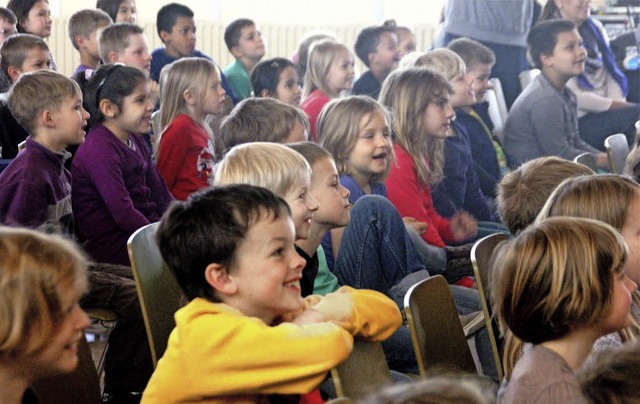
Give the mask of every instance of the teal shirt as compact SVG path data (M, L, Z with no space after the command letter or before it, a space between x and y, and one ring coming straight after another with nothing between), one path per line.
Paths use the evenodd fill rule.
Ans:
M238 100L240 100L251 97L252 89L250 77L249 73L240 60L236 59L234 62L225 68L224 73L228 80Z
M317 248L318 262L319 262L318 273L314 282L314 287L313 294L324 295L336 291L340 286L337 277L331 272L329 270L324 250L321 245Z

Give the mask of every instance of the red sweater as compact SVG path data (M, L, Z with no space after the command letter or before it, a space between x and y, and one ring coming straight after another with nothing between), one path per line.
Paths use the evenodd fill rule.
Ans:
M307 96L301 103L300 107L307 115L309 119L312 139L315 143L317 141L316 130L316 126L318 118L322 109L330 100L328 96L318 89L316 89Z
M186 200L190 194L202 188L212 185L213 179L214 149L213 144L206 130L189 116L185 114L180 114L169 124L161 136L157 166L171 193L179 200Z
M398 210L402 217L412 217L419 221L424 222L428 225L423 237L428 244L444 248L445 242L454 240L449 221L438 214L433 206L431 192L428 186L424 187L419 184L417 176L411 156L399 145L394 144L394 150L396 159L385 182L388 197Z

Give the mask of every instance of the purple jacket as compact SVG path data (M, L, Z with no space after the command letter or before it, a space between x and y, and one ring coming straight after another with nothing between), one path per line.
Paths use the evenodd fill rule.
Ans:
M129 134L130 145L126 145L104 126L98 125L91 130L75 155L72 164L73 183L72 192L73 209L76 222L77 233L86 250L96 262L130 265L126 245L128 239L133 232L150 223L158 221L173 199L152 160L149 150L142 136Z

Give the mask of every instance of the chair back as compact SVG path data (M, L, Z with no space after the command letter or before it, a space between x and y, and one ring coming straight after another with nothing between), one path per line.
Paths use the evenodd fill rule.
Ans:
M473 266L477 286L480 297L482 309L484 313L485 323L487 328L495 362L499 380L502 380L503 376L502 362L492 322L492 312L489 300L489 280L490 262L492 254L498 244L508 239L508 236L503 233L496 233L487 236L477 241L473 246L471 250L471 259Z
M585 152L575 157L573 160L576 163L581 164L590 168L594 171L597 172L598 166L597 168L597 163L596 158L594 154L589 152Z
M134 232L128 241L128 250L132 268L150 347L154 369L167 348L168 337L175 326L174 313L180 308L181 291L174 277L163 260L155 238L158 222L143 227Z
M161 124L160 117L160 110L159 110L152 112L151 119L152 129L154 134L156 137L156 139L158 139L161 131L160 128Z
M524 90L535 78L535 77L539 75L541 71L538 69L529 69L531 70L526 70L522 71L519 75L519 79L521 87L521 90Z
M623 133L619 133L610 136L605 139L604 144L607 151L610 168L612 173L622 174L629 151L629 145L626 137Z
M466 338L448 285L444 277L440 275L435 275L412 286L405 295L404 308L409 326L421 376L425 378L428 374L446 371L452 371L476 373L476 367Z
M391 374L381 344L377 342L354 340L353 350L346 360L331 370L331 374L338 397L347 397L354 400L364 398L385 386L391 384Z
M488 111L491 120L494 126L493 134L501 141L503 140L504 127L507 119L508 111L501 83L498 78L491 78L489 81L492 88L485 93L485 98L489 104Z

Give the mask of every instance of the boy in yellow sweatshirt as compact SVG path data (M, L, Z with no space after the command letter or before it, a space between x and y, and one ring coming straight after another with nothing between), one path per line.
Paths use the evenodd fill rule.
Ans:
M175 203L164 216L157 235L162 255L190 302L176 313L176 327L169 338L168 347L144 393L141 403L208 402L235 402L248 403L264 401L271 394L305 394L316 388L326 376L327 371L347 358L352 348L353 337L374 340L384 340L402 324L400 314L394 302L377 292L343 287L336 292L323 297L312 295L302 300L300 293L301 272L306 263L294 250L295 232L290 210L286 202L266 189L247 185L231 185L206 190L192 195L188 201Z

